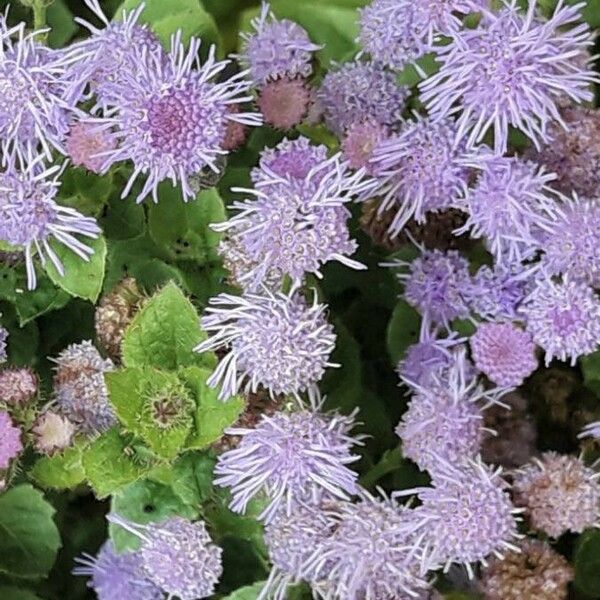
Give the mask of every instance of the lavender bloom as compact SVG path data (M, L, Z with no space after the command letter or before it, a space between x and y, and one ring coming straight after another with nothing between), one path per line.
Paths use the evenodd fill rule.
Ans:
M494 383L506 387L518 387L539 366L535 353L536 349L530 334L511 323L484 323L479 325L476 333L469 339L475 365L484 374Z
M64 276L64 268L52 245L52 241L62 244L87 262L94 251L75 236L97 238L101 231L93 218L85 217L72 208L60 206L54 201L60 184L58 179L61 169L57 166L45 169L42 163L43 158L41 155L18 167L14 159L0 175L0 239L12 245L24 247L29 290L36 287L36 278L33 260L35 252L43 264L49 259L60 274Z
M20 159L37 152L40 146L47 159L51 160L51 149L55 148L64 155L63 142L68 131L69 121L80 96L72 91L77 87L80 75L70 73L70 65L81 60L82 54L75 48L64 50L51 50L35 41L40 32L26 33L24 22L9 30L4 23L0 23L0 146L4 155L3 165L14 151Z
M487 156L473 162L472 166L481 170L475 185L466 191L464 199L458 202L457 206L469 214L466 224L454 232L459 235L469 231L472 238L484 238L487 246L500 266L514 265L531 257L540 246L540 239L543 229L549 225L556 206L556 198L551 196L552 192L548 185L555 177L533 163L516 158L491 157Z
M596 473L593 469L585 466L581 459L571 456L557 454L556 452L545 452L540 459L536 459L515 473L513 487L516 504L524 507L532 526L555 538L568 531L579 533L590 527L600 527L600 484L598 480L600 473Z
M40 414L31 430L34 436L34 445L37 451L44 454L51 455L70 446L77 430L71 421L52 410L46 410Z
M244 44L243 51L238 57L241 63L247 68L255 85L260 86L272 80L284 77L292 78L297 77L306 78L311 75L313 53L321 49L321 46L313 44L304 29L295 22L285 19L279 20L273 15L267 2L263 2L260 15L250 22L256 33L241 33Z
M593 289L585 284L573 281L566 277L562 283L544 279L537 282L535 287L522 304L519 311L526 321L526 328L531 334L535 343L546 352L545 360L547 366L554 356L565 362L569 357L573 366L578 357L595 351L600 341L600 303Z
M299 124L306 115L311 102L311 91L302 79L289 79L284 77L268 83L262 88L257 104L265 122L277 129L288 130Z
M438 564L448 569L453 562L464 564L471 578L473 574L472 563L479 562L486 565L486 557L491 555L502 558L502 552L509 550L519 551L513 542L522 537L517 530L517 514L523 511L514 507L506 490L508 484L501 478L501 468L495 470L479 461L470 461L457 466L441 459L432 482L434 487L415 489L422 504L418 509L425 525L427 540L432 549L431 566Z
M457 202L462 196L469 180L470 169L463 164L464 144L455 144L456 128L453 122L445 119L437 122L417 116L417 121L406 123L400 133L383 142L375 148L371 162L378 179L383 200L380 206L380 213L394 207L397 212L389 228L390 235L396 236L412 216L419 222L423 222L427 212L444 210Z
M103 359L90 341L85 341L78 344L73 344L69 346L58 355L54 361L57 365L54 381L54 396L60 412L76 425L77 430L87 435L93 435L107 430L116 423L116 417L110 403L103 373L114 370L114 366L110 359Z
M436 49L435 44L440 33L447 35L458 31L463 23L456 13L466 14L486 5L487 0L445 0L441 2L437 0L374 0L365 8L360 10L360 33L359 40L367 53L375 60L395 69L400 70L424 55Z
M243 436L239 447L221 454L215 469L215 485L231 488L232 497L230 508L235 512L244 513L250 500L262 490L270 501L259 517L269 523L280 509L289 515L293 514L294 507L299 503L315 504L323 498L336 498L346 500L358 490L356 482L357 475L347 467L360 457L351 453L352 447L360 443L360 439L349 434L354 424L353 416L345 416L333 413L328 415L313 411L304 410L295 414L276 413L272 416L264 416L254 429L227 429L226 434Z
M8 330L0 325L0 363L6 362L7 358L7 341L9 334Z
M143 53L148 52L160 54L162 50L159 40L146 26L138 23L140 16L144 9L144 4L140 4L136 9L129 12L122 11L121 20L112 22L105 15L98 0L83 0L88 8L99 18L103 25L100 29L80 18L75 18L76 22L89 30L91 35L87 40L73 44L85 54L73 69L85 74L85 80L95 95L100 107L104 107L113 93L114 86L126 86L129 78L135 75L136 57Z
M318 581L323 590L320 595L325 600L355 600L392 598L400 600L410 600L429 587L422 575L422 564L425 558L423 550L425 545L422 541L424 535L416 511L403 507L392 500L375 498L364 492L359 503L338 503L331 512L334 524L332 534L318 545L304 565L305 577L310 581Z
M298 394L305 391L312 392L328 367L339 366L328 361L335 345L336 336L325 316L326 305L318 304L317 299L310 305L298 294L269 293L265 295L249 294L239 297L223 294L211 299L205 314L201 319L202 328L214 336L199 344L195 349L198 353L227 346L230 350L217 367L207 382L212 388L222 384L220 398L225 399L237 393L240 388L256 393L260 384L273 395L282 394Z
M6 368L0 371L0 400L12 406L23 408L32 400L37 393L39 385L39 379L33 370L25 367L17 368ZM0 327L0 362L2 362L2 357L5 347L2 341L3 335L7 331Z
M600 206L596 200L590 201L575 197L571 199L565 199L561 205L556 207L556 217L545 233L542 243L544 254L542 260L542 268L548 275L568 274L571 279L588 283L594 287L600 287Z
M103 154L114 149L116 143L109 133L105 131L98 130L90 123L80 121L73 124L70 129L66 142L66 152L74 165L78 166L82 166L95 173L100 173L104 162Z
M237 112L230 110L231 105L249 101L249 96L239 96L248 90L248 83L243 80L245 73L240 73L222 82L212 81L227 67L228 61L216 61L214 47L210 48L206 62L200 66L198 56L201 41L193 38L185 51L180 32L171 39L171 51L167 56L161 50L137 52L132 58L132 73L122 72L125 81L107 85L106 117L94 119L98 131L111 131L117 143L115 150L102 153L104 160L103 170L120 161L129 160L133 161L133 172L121 195L126 198L138 176L143 175L147 178L136 201L141 202L149 193L157 203L159 183L168 179L181 185L184 199L195 197L192 180L206 168L218 174L218 158L227 154L222 145L230 121L251 125L260 125L260 114Z
M578 437L582 438L590 437L600 441L600 421L596 421L588 424L584 427Z
M117 554L111 541L106 541L100 549L96 557L85 554L80 558L75 559L78 564L73 571L74 575L91 577L87 585L94 590L99 600L163 600L164 596L163 592L147 578L143 570L141 557L139 552L129 552L121 554Z
M400 123L403 109L409 94L408 88L398 85L394 74L384 70L379 64L368 62L353 62L341 65L337 70L330 71L323 80L317 96L324 110L326 124L331 130L340 135L352 125L370 120L393 129Z
M338 154L331 158L312 167L304 179L296 179L294 172L279 175L269 169L263 160L261 166L262 174L252 174L258 184L255 190L237 188L233 190L255 195L255 199L232 203L237 214L226 222L211 225L217 231L229 231L231 237L238 237L245 253L256 266L240 278L248 290L253 291L259 288L269 273L289 275L295 284L299 284L308 272L321 277L321 266L334 259L357 270L366 267L347 257L357 249L357 243L350 238L347 221L351 214L343 205L355 195L365 193L373 184L365 179L363 170L350 175L347 163L342 163ZM281 173L284 162L294 158L294 149L289 142L284 141L281 153L273 161ZM298 146L297 162L307 156L307 148ZM294 170L309 168L307 164Z
M450 321L459 318L467 318L469 311L465 299L465 293L470 283L470 276L468 268L468 262L456 251L452 250L445 252L436 249L422 251L421 255L410 263L403 261L397 261L384 265L394 267L409 267L409 273L398 273L397 278L404 283L404 297L409 304L414 307L431 323L444 325L448 330Z
M21 440L21 430L14 426L9 413L4 410L0 410L0 469L7 469L14 458L22 451L23 447Z
M519 128L537 145L540 140L547 140L547 125L554 120L562 122L558 107L559 100L566 95L576 102L590 101L594 97L589 85L598 78L591 69L582 68L578 59L593 43L594 37L586 24L577 24L581 19L581 4L574 6L564 6L561 1L549 21L541 21L536 14L536 1L531 2L525 16L519 12L516 0L512 0L497 14L484 9L484 19L478 28L461 30L453 34L452 43L439 50L440 71L420 84L422 101L435 119L458 113L458 139L468 132L467 145L473 146L480 141L489 129L493 129L495 153L502 154L507 148L509 125Z
M212 596L222 573L222 549L214 544L203 521L192 522L177 516L171 517L163 521L142 525L130 522L116 515L108 514L108 520L124 528L141 539L139 554L143 570L147 578L170 597L176 596L182 600L196 600Z
M327 503L321 506L313 506L298 504L291 515L283 511L278 512L272 521L265 526L265 532L264 536L271 562L273 566L263 591L258 599L269 598L275 600L285 600L288 585L302 579L306 576L305 569L305 563L309 560L315 549L320 547L332 532L335 522L327 511ZM317 582L310 582L318 587Z
M503 390L498 389L486 390L478 383L463 350L454 353L452 366L444 373L431 373L431 383L425 387L409 380L405 381L416 390L395 432L402 439L404 455L414 461L421 469L436 473L439 468L439 459L454 463L475 457L480 450L485 428L483 424L483 410L490 404L497 402Z
M371 120L368 120L361 123L352 124L347 130L344 138L342 141L342 151L344 158L352 168L357 169L365 168L369 175L375 175L377 171L376 166L371 162L375 149L385 140L390 136L387 127Z
M493 321L500 320L516 320L518 316L518 310L521 303L527 294L528 283L526 278L514 269L508 269L495 264L493 269L487 266L482 266L472 278L472 284L467 291L467 303L471 311L483 318Z

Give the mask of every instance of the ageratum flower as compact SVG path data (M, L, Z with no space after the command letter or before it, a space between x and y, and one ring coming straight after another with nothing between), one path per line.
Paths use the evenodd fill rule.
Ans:
M14 368L6 368L0 371L0 400L12 406L19 407L25 407L31 401L38 391L39 379L32 369L26 367ZM4 350L2 340L4 330L0 327L0 360Z
M542 259L542 268L548 275L568 274L571 279L585 282L595 287L600 287L600 205L597 200L589 200L581 199L576 196L571 199L565 198L561 204L555 208L556 216L548 227L543 238L542 245L544 252Z
M282 130L288 130L299 124L305 116L311 101L311 93L305 82L300 78L292 79L284 77L268 83L262 88L257 103L259 109L263 116L265 123Z
M52 410L45 410L37 419L32 430L34 438L34 446L37 451L44 454L51 455L70 446L73 439L76 433L76 429L72 422L65 417Z
M371 161L375 149L385 140L389 137L389 132L387 127L371 120L368 120L363 122L354 124L349 127L342 142L342 151L344 159L347 160L350 166L355 169L365 168L369 175L375 175L377 171L376 167Z
M250 500L263 490L270 502L259 517L269 523L280 509L291 516L297 503L314 504L324 498L348 500L350 496L357 493L357 474L346 466L360 459L351 453L353 446L360 443L360 439L352 436L350 432L354 424L353 416L320 413L315 410L304 410L289 414L278 412L271 416L265 415L254 429L232 428L225 431L229 434L243 436L239 447L221 454L215 469L215 485L230 488L232 495L230 507L234 512L244 513Z
M543 168L515 157L506 158L485 156L473 162L472 166L479 170L478 179L474 186L466 190L465 195L456 205L470 215L464 225L454 232L459 235L469 232L472 238L484 238L486 245L495 258L497 265L505 267L516 264L531 257L539 248L543 228L548 226L555 211L556 197L548 185L556 176L544 172Z
M113 150L115 146L115 141L108 132L96 129L93 124L82 121L72 124L65 145L67 154L75 166L82 166L94 173L100 173L104 162L103 153Z
M375 60L395 69L400 70L424 55L436 49L435 44L440 33L447 35L458 31L463 23L457 14L467 14L487 4L487 0L374 0L365 8L360 10L360 33L359 40L367 53Z
M77 426L77 430L87 435L93 435L107 430L116 423L116 417L109 399L103 373L114 370L114 365L110 359L103 359L97 350L90 341L85 341L78 344L71 344L53 360L57 365L54 381L54 395L59 411Z
M131 58L131 72L122 72L122 80L106 85L106 116L94 120L99 131L110 131L116 142L116 149L103 153L105 159L103 170L120 161L129 160L133 161L133 172L121 196L127 196L138 177L145 176L146 180L136 200L140 202L150 194L157 203L159 183L168 179L181 186L184 200L195 196L193 182L197 175L206 168L215 173L219 172L218 158L227 154L222 145L230 121L256 126L261 122L259 114L232 111L229 106L248 101L249 97L240 95L249 89L243 72L221 82L213 81L228 65L230 61L216 61L214 45L210 48L206 61L201 65L198 57L201 41L192 38L186 52L180 32L172 37L170 53L166 55L160 49L135 52Z
M325 315L326 306L318 303L316 298L309 305L299 293L285 294L267 292L263 295L247 293L239 297L223 293L211 299L201 322L202 328L207 332L214 335L197 346L194 350L201 352L226 347L230 350L219 364L207 382L210 387L222 386L219 397L224 400L237 393L239 389L256 392L260 384L273 395L288 394L297 395L305 391L312 392L328 367L338 366L328 361L335 346L335 334Z
M111 513L106 517L110 522L122 527L139 538L142 542L139 551L142 568L147 578L170 597L176 596L182 600L196 600L211 597L222 574L222 549L214 544L203 521L193 522L178 516L169 517L165 520L144 525L131 522L117 515Z
M18 427L14 426L13 422L8 412L4 410L0 410L0 469L7 469L14 458L22 451L23 447L21 440L21 431Z
M494 132L494 150L499 155L507 150L509 124L522 130L537 146L541 140L547 140L547 127L553 121L562 122L557 103L566 95L575 102L591 101L594 97L589 85L598 79L592 70L581 66L579 58L594 42L594 37L588 26L580 21L582 4L566 6L559 2L552 17L546 21L536 15L536 1L531 2L525 15L520 12L516 0L511 0L497 13L484 9L484 18L477 28L459 30L452 35L452 42L439 50L438 57L441 67L439 71L420 84L421 97L431 115L438 119L458 112L458 140L467 134L467 146L479 143L490 129Z
M600 421L596 421L588 424L584 427L578 437L581 438L589 437L600 440Z
M306 561L304 568L305 577L310 581L317 581L324 590L321 595L325 600L338 600L388 599L407 600L419 596L419 592L429 588L422 574L422 564L424 560L424 530L416 512L389 499L380 499L363 492L361 500L356 503L340 502L330 511L333 521L333 533L314 548L312 554Z
M81 86L82 75L71 71L70 67L82 59L82 54L76 47L65 50L53 50L35 41L40 32L26 33L24 22L10 29L2 22L0 26L0 145L3 155L2 164L6 164L9 155L14 152L21 158L42 150L48 160L52 159L51 152L53 148L64 154L63 142L69 128L69 122L79 98L78 90Z
M475 365L484 374L494 383L506 387L518 387L537 367L536 349L530 334L511 323L483 323L478 326L476 333L469 339Z
M577 282L565 277L564 282L557 282L547 279L538 280L533 290L524 301L519 311L526 322L526 330L530 332L535 343L546 352L545 360L547 366L555 356L562 361L569 359L574 366L578 357L594 352L600 342L600 301L592 288L583 283Z
M341 161L339 153L311 167L310 163L321 154L321 149L312 150L298 142L283 141L280 152L261 158L261 172L254 169L253 178L258 183L254 191L235 187L234 191L252 194L255 198L241 202L233 202L232 207L238 213L226 222L211 225L217 231L228 231L230 237L238 238L244 253L255 267L240 278L246 287L254 292L272 272L290 276L294 283L300 283L308 272L321 277L321 267L329 261L336 260L352 268L359 269L366 268L361 264L347 257L357 249L357 243L350 238L347 222L351 214L343 205L357 195L364 194L372 185L371 181L365 180L363 171L351 173L347 164ZM286 172L286 165L293 163L291 172ZM308 169L305 178L298 177ZM271 170L271 163L278 172Z
M0 171L0 239L12 245L24 248L29 289L34 289L37 284L33 258L37 254L43 265L49 259L60 274L64 276L64 268L53 247L55 243L61 243L83 260L88 261L93 252L91 248L79 240L77 236L96 238L101 233L95 219L83 216L73 208L58 205L55 200L58 188L60 184L58 180L61 168L57 166L46 169L43 165L41 155L22 164L18 159L12 160L4 171Z
M452 563L463 563L470 577L474 577L472 563L487 564L486 558L491 555L502 558L504 551L519 550L514 542L522 536L517 531L518 513L523 511L515 508L506 489L509 485L501 478L501 468L495 470L478 460L466 462L456 465L440 459L431 487L417 489L422 505L417 509L426 526L427 542L431 546L430 568L443 565L447 571Z
M484 433L486 429L483 424L483 410L490 404L497 402L502 391L498 389L486 390L479 384L465 355L465 350L461 349L452 356L453 365L442 372L431 374L427 385L420 385L412 381L406 381L415 391L401 420L396 429L396 434L401 438L404 455L412 460L422 469L435 473L440 466L440 458L451 463L458 462L473 458L479 453Z
M396 236L411 217L418 222L423 222L427 212L444 210L456 203L462 196L469 180L470 169L463 164L464 154L464 145L455 143L456 128L453 122L449 120L434 121L416 116L416 121L407 122L398 134L383 142L375 148L371 162L377 176L383 200L379 209L381 213L393 207L397 211L389 228L390 235Z
M7 358L7 341L9 334L8 330L0 325L0 363L6 362Z
M279 20L273 15L267 2L263 2L260 15L252 20L251 24L256 32L250 33L242 33L243 47L242 55L237 56L244 67L249 69L250 75L255 85L261 86L269 81L284 77L293 78L297 77L306 78L311 75L313 53L321 49L321 46L312 43L306 31L295 22L285 19Z
M396 127L400 122L405 103L410 93L408 87L399 85L394 74L383 69L380 64L358 61L344 64L328 73L323 80L317 96L319 102L322 106L327 126L338 135L342 134L352 125L370 120L391 128Z
M467 318L469 311L465 298L470 282L468 263L457 251L452 250L445 252L436 249L422 251L421 255L411 262L397 260L383 266L389 266L394 268L409 267L409 273L396 273L398 280L404 284L404 297L409 304L414 307L425 317L427 321L435 325L440 324L449 329L449 322L458 318Z
M143 570L141 557L139 552L128 552L117 554L111 541L107 541L102 546L95 557L87 554L75 559L77 565L73 570L74 575L91 577L87 584L89 588L93 589L99 600L163 600L164 596L162 590L151 582L146 576Z
M586 529L600 526L600 474L588 467L577 457L559 454L555 452L545 452L539 459L535 459L515 473L513 485L515 502L524 508L532 526L546 533L553 538L557 538L567 531L580 533Z

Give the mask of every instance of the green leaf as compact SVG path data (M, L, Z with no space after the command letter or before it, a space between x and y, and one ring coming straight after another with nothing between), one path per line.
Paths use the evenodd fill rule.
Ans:
M114 427L97 438L84 450L82 461L87 479L99 498L103 498L140 478L151 470L152 465L144 464L136 458L134 450Z
M32 479L39 485L45 488L66 489L74 488L85 480L85 473L82 463L82 446L76 445L52 456L48 456L42 457L37 460L29 474Z
M48 25L51 29L48 35L48 44L53 48L58 48L66 45L76 32L78 28L73 19L73 15L65 3L65 0L53 0L52 4L48 7L47 14L47 19Z
M181 500L170 487L148 480L142 480L131 484L114 494L111 503L111 511L120 516L135 523L143 524L163 520L169 516L178 515L190 520L198 517L198 510ZM109 534L118 552L128 550L136 550L139 545L139 538L117 525L110 523L109 528Z
M40 492L28 484L20 484L0 495L0 572L19 578L38 578L45 577L52 567L61 544L59 532L53 520L55 510L44 498Z
M591 354L584 356L580 359L580 363L583 374L585 386L598 396L600 396L600 350Z
M35 593L31 591L26 589L9 586L0 586L0 597L3 600L42 600Z
M111 173L101 176L82 168L71 167L65 171L61 180L60 194L61 204L71 207L86 215L98 216L108 199L113 186L113 178Z
M64 307L69 301L71 297L68 293L57 287L46 276L39 276L36 289L31 291L27 290L16 294L14 303L19 318L19 322L21 327L40 316L47 313Z
M199 354L192 349L207 337L200 328L198 315L192 304L175 284L169 283L146 303L134 318L126 332L123 343L123 362L126 367L136 367L151 366L161 369L175 370L179 367L196 364L212 367L216 364L216 356L211 352Z
M181 196L181 192L167 183L160 186L158 204L150 205L148 211L148 224L151 237L172 259L192 260L200 264L217 259L216 248L222 236L210 229L209 224L225 221L227 217L224 205L217 191L213 188L200 192L195 200L184 202Z
M197 367L190 367L180 371L180 376L194 393L197 405L195 416L195 431L191 434L186 443L186 448L203 449L219 439L226 428L234 424L244 409L244 399L240 396L235 396L224 402L218 399L218 389L209 388L206 381L211 374L209 370Z
M193 36L200 38L205 44L217 44L219 40L219 33L213 18L202 6L199 0L177 0L176 4L163 0L145 0L145 8L140 17L140 23L148 23L166 48L170 46L170 36L180 30L182 31L182 38L185 44ZM125 0L115 14L115 20L121 20L123 10L129 11L139 6L142 0Z
M260 593L263 589L267 581L262 581L253 584L249 586L246 586L235 591L222 599L224 600L256 600Z
M136 203L129 199L121 199L118 195L110 200L105 215L100 218L99 222L106 237L110 239L119 240L126 240L137 237L144 233L145 227L145 214L143 205Z
M574 557L575 575L575 586L581 591L593 598L600 598L600 531L596 530L587 530L579 539L576 548Z
M54 283L73 296L94 302L99 298L105 273L106 245L105 238L101 236L94 240L86 239L85 242L95 253L86 261L82 259L63 244L50 242L52 247L63 265L65 273L62 277L50 260L46 261L45 269L50 278Z
M421 318L417 311L408 304L404 300L400 300L394 309L387 331L387 345L388 351L392 364L396 365L403 356L407 348L418 341Z
M424 79L422 76L413 65L407 65L403 70L398 73L397 80L398 84L410 87L414 87ZM435 59L435 54L427 54L415 62L420 68L423 71L429 76L435 73L439 70L439 65Z
M193 415L195 404L188 389L182 384L176 374L146 367L147 368L132 368L106 374L105 377L111 402L115 409L118 417L127 430L143 440L153 452L164 458L174 459L182 448L193 426Z

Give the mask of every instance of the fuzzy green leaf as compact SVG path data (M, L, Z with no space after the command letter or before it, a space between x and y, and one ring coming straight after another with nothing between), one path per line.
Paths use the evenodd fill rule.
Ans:
M139 479L151 469L153 465L144 463L135 457L135 452L127 442L119 433L117 429L113 428L95 439L84 451L82 461L87 480L99 498L103 498L125 486Z
M32 479L39 485L44 488L67 489L73 488L81 483L85 480L85 473L82 463L82 446L76 445L52 456L41 457L37 460L29 474Z
M180 367L196 364L212 367L216 364L216 357L210 352L200 355L192 349L207 337L200 328L198 315L192 304L175 284L169 283L146 303L133 320L126 332L123 343L123 364L128 367L152 366L161 369L174 370Z
M400 300L394 309L387 331L387 345L388 351L392 364L396 365L403 356L407 348L418 341L421 317L414 308L404 301Z
M73 296L94 302L99 298L104 277L107 249L104 237L100 236L96 239L85 239L84 243L94 250L94 254L86 261L82 259L63 244L50 242L52 247L64 267L64 276L60 275L50 260L46 261L45 270L52 281L61 288Z
M19 578L38 578L45 577L52 567L61 544L59 532L53 520L55 510L44 498L42 493L28 484L20 484L0 495L0 572Z
M600 531L596 530L587 530L580 538L577 544L574 558L575 574L575 586L581 591L593 598L600 598Z
M195 416L195 430L189 437L186 443L186 448L203 449L219 439L226 428L234 424L244 409L244 399L240 396L235 396L224 402L218 399L218 389L209 388L206 382L211 373L209 370L197 367L190 367L180 371L180 376L194 393L197 405Z

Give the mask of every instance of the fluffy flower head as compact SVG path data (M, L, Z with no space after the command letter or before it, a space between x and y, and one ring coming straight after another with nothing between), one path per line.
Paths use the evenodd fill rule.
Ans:
M21 433L20 429L14 426L10 416L5 410L0 410L0 469L7 469L12 459L16 457L20 453L23 448L21 440Z
M71 126L66 143L66 151L73 164L77 166L82 166L94 173L100 173L104 160L103 153L114 149L115 145L115 140L106 132L101 130L97 130L92 124L81 121Z
M327 415L312 411L303 410L292 414L278 413L264 417L254 429L229 429L227 433L244 436L239 447L220 455L215 471L217 485L230 488L232 493L231 510L244 513L249 502L260 490L265 491L270 503L260 516L269 522L280 508L290 516L298 503L306 502L314 504L322 498L338 498L346 500L357 491L356 474L346 466L360 458L351 453L352 446L360 442L349 434L353 424L353 418L335 414Z
M38 390L38 377L30 368L6 368L0 372L0 400L12 406L24 406L34 397Z

